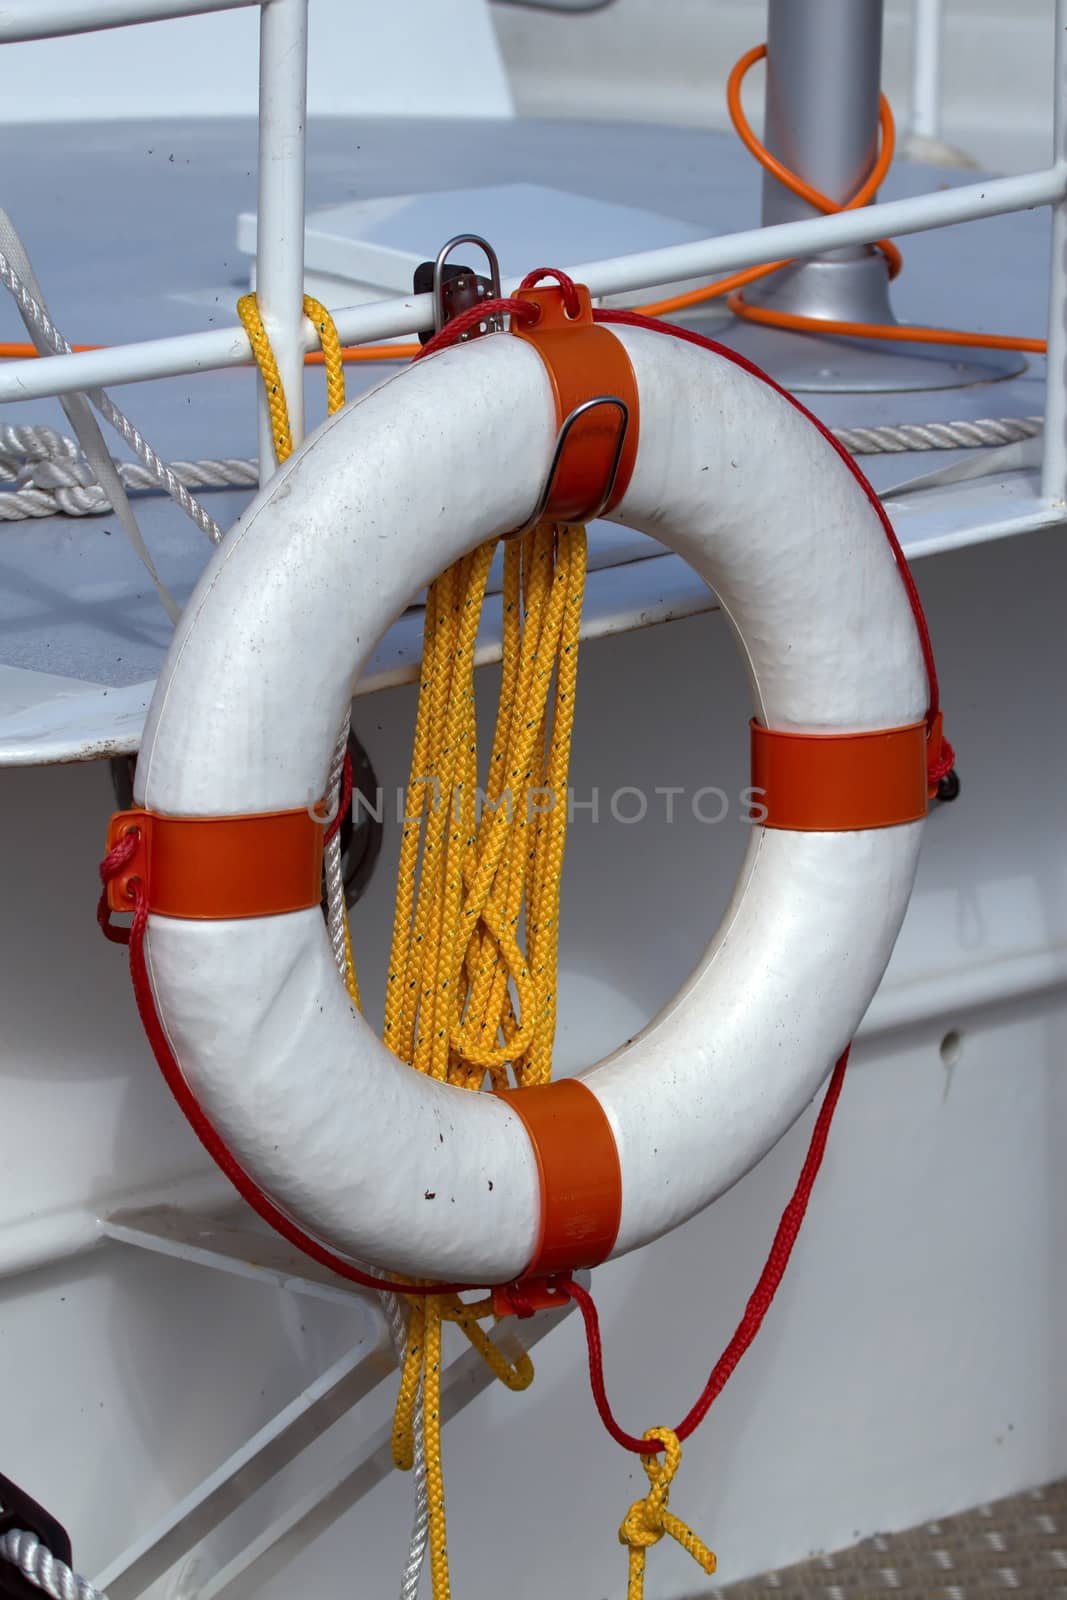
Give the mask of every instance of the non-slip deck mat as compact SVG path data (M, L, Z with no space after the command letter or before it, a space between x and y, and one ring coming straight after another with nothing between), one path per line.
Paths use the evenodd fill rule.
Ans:
M872 1536L854 1547L741 1582L717 1592L725 1600L883 1600L965 1600L994 1595L1059 1600L1067 1595L1067 1484L1066 1480L935 1522L891 1535Z

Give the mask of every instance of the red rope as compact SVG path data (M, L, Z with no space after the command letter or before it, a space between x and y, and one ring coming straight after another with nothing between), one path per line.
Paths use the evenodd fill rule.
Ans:
M527 274L520 284L520 292L533 288L546 278L555 278L561 290L566 315L571 318L577 317L581 310L581 303L575 283L566 273L554 268L538 268Z
M509 315L530 324L540 320L540 309L531 302L514 298L501 298L484 301L449 319L421 349L416 360L448 347L455 343L464 333L495 315Z
M130 941L130 929L112 924L108 895L108 885L128 864L138 849L139 831L130 829L108 852L100 864L99 871L103 887L97 906L97 922L106 938L111 942L128 945Z
M329 843L340 828L351 806L353 782L351 752L346 749L342 772L340 791L337 811L325 830L324 842Z
M713 1368L697 1401L674 1430L680 1441L686 1439L698 1427L756 1337L784 1275L797 1238L824 1155L829 1131L842 1088L850 1046L837 1061L819 1112L797 1185L782 1215L766 1262L734 1335ZM607 1432L623 1449L647 1456L663 1449L661 1442L639 1438L624 1431L616 1420L606 1394L601 1333L595 1304L587 1291L571 1279L564 1279L556 1286L560 1292L576 1302L583 1318L588 1346L590 1378L595 1406Z

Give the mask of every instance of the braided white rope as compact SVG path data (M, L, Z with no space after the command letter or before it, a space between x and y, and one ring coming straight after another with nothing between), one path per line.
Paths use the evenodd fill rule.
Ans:
M9 1530L0 1539L0 1557L16 1567L25 1578L53 1600L108 1600L106 1595L55 1557L32 1532L22 1530Z
M126 442L144 465L154 482L171 496L213 543L220 543L223 536L222 529L193 496L133 424L102 389L89 391L89 398L97 409ZM25 319L37 332L46 345L56 354L71 354L73 348L55 326L44 307L27 285L4 253L0 250L0 280L16 299Z
M886 425L867 428L861 427L834 429L834 437L853 455L871 455L918 451L992 448L1036 437L1043 431L1043 417L1029 417Z
M0 483L15 483L15 489L0 493L0 520L15 521L59 515L102 515L114 509L106 491L98 482L75 441L44 425L0 426ZM834 436L853 456L992 448L1036 437L1043 431L1043 418L1029 417L851 427L834 430ZM254 488L258 483L258 462L245 458L212 458L163 464L151 450L157 468L115 461L116 472L126 489L146 492L164 487L177 498L189 489ZM185 495L197 509L189 514L216 543L222 532L190 496Z
M423 1567L428 1535L428 1498L422 1419L423 1411L421 1380L415 1405L413 1466L414 1508L410 1546L401 1577L400 1600L415 1600ZM345 905L341 845L341 829L337 828L326 843L324 853L324 873L327 903L327 924L334 960L342 980L346 977ZM407 1344L407 1322L398 1296L382 1291L379 1298L390 1332L399 1365L403 1365ZM335 743L327 783L327 794L331 797L338 795L348 745L349 720L346 716Z
M423 1425L423 1385L420 1377L415 1400L413 1436L413 1453L414 1507L409 1549L402 1572L399 1600L416 1600L426 1553L429 1527L427 1482ZM406 1350L407 1324L397 1296L384 1293L380 1297L387 1318L399 1362L403 1361Z

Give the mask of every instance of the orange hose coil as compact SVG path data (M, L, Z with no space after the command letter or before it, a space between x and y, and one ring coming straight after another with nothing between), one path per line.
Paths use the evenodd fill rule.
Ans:
M790 331L827 333L862 338L1045 353L1045 340L910 325L866 323L810 317L748 304L740 291L749 284L769 276L791 264L788 259L752 267L702 287L640 308L646 316L663 316L727 294L730 311L743 320ZM794 194L827 215L864 207L872 200L891 167L895 146L895 123L890 105L884 94L880 97L881 144L875 164L860 189L842 206L794 174L769 151L753 132L741 104L741 86L750 69L768 54L765 43L742 54L732 70L727 84L727 105L733 125L742 142L759 163ZM897 277L902 265L901 252L891 240L880 240L876 245L886 259L890 278Z

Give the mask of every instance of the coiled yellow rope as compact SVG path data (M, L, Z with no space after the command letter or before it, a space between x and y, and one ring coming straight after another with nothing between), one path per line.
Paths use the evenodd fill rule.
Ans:
M509 1068L520 1087L549 1081L556 1022L559 904L568 815L568 779L587 553L585 527L544 522L520 539L490 541L448 568L427 590L422 667L402 835L385 1007L384 1040L396 1055L421 1071L472 1090L507 1086ZM410 1470L414 1456L414 1420L421 1383L428 1499L429 1553L434 1600L448 1600L451 1595L440 1427L443 1323L455 1323L503 1383L515 1392L527 1388L535 1375L528 1354L510 1362L478 1324L493 1313L490 1298L468 1304L452 1296L409 1297L408 1337L394 1415L391 1450L398 1469ZM648 1496L631 1507L619 1534L630 1550L629 1600L642 1600L646 1548L668 1532L710 1573L716 1558L667 1507L669 1487L681 1457L680 1443L667 1429L649 1431L665 1443L665 1459L644 1458L651 1485ZM475 647L491 562L503 544L503 639L500 690L484 788L480 791L474 679ZM254 295L245 295L237 304L263 378L279 465L292 453L292 438L284 389ZM321 334L330 414L346 402L340 340L327 308L305 295L304 310ZM356 1006L360 1002L345 907L346 984Z
M396 1055L433 1076L477 1090L488 1073L494 1085L506 1085L509 1064L519 1084L548 1081L555 1027L559 896L567 821L567 783L586 557L585 528L544 523L520 541L504 541L503 658L499 704L484 794L479 794L473 656L495 540L452 565L429 588L426 604L422 672L403 828L383 1036ZM429 1521L429 1552L434 1600L449 1600L450 1584L440 1431L442 1323L455 1323L509 1389L524 1390L534 1377L527 1354L511 1363L478 1324L493 1313L490 1299L466 1306L456 1295L410 1298L408 1340L394 1416L392 1453L398 1468L412 1467L416 1402L421 1382ZM285 392L254 293L237 303L263 379L279 465L292 453L292 438ZM306 295L303 310L321 333L330 414L345 404L340 342L327 308ZM346 979L353 1001L360 1003L346 914ZM520 947L520 926L525 912L526 951Z
M427 592L423 662L398 871L395 921L387 982L384 1039L394 1052L419 1070L469 1089L506 1085L509 1065L519 1085L548 1081L555 1026L559 899L567 820L567 784L586 555L585 528L544 523L521 540L503 541L503 645L500 693L484 788L480 792L474 685L474 651L495 540L445 570ZM429 1519L429 1550L434 1600L446 1600L450 1592L439 1424L441 1323L456 1321L507 1387L525 1389L534 1375L528 1355L510 1364L477 1324L492 1309L489 1301L466 1307L455 1297L432 1296L411 1305L408 1346L394 1420L393 1453L398 1467L411 1465L414 1409L422 1382Z

